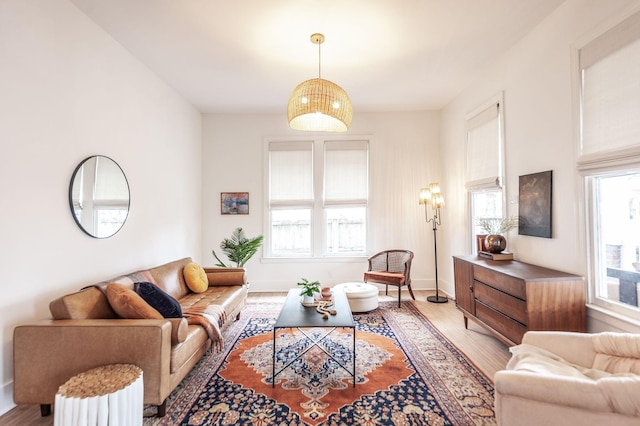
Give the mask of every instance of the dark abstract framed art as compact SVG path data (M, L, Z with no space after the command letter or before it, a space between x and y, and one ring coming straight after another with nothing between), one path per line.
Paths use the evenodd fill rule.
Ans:
M552 170L542 172L519 176L519 234L524 235L547 238L552 238Z

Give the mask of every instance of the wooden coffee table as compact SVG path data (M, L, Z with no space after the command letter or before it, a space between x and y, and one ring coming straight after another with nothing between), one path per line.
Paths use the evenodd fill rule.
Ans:
M272 387L275 387L275 377L283 371L312 348L317 347L327 354L330 358L353 377L353 387L356 383L355 371L356 363L356 327L347 298L343 290L332 289L334 305L330 308L337 310L336 315L330 315L326 320L321 314L317 312L315 307L304 307L301 302L300 289L291 289L288 294L285 303L273 328L273 352L272 375ZM297 328L311 343L293 359L288 362L276 372L276 352L277 330L287 328ZM353 336L353 362L350 370L343 361L338 359L324 347L320 343L338 328L348 328L352 330ZM311 329L314 328L325 328L329 330L317 339L311 336L303 329Z

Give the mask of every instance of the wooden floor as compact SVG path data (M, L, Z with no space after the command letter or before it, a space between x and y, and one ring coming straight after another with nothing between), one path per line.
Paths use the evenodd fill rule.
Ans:
M470 361L491 380L496 371L504 368L510 356L507 346L470 320L469 328L465 329L461 312L455 308L455 301L441 304L427 302L426 297L434 292L422 291L414 291L417 300L416 305L421 312L459 349L468 357ZM27 406L19 406L0 417L0 425L33 426L48 426L53 425L53 416L41 417L39 406L31 405ZM285 294L261 293L252 293L248 296L252 299L269 298L283 298ZM387 296L381 295L379 300L397 300L397 293ZM405 299L410 296L402 294Z

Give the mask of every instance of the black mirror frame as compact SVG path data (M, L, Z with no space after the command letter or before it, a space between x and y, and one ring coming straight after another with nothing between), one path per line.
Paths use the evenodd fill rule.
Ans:
M96 239L106 239L114 236L123 228L129 215L131 200L131 193L129 184L126 175L118 163L108 156L96 154L98 155L92 155L82 160L75 168L70 181L68 193L68 200L71 214L75 222L84 233L89 236ZM79 171L86 162L92 159L101 157L113 162L121 172L127 187L128 197L127 210L127 214L119 228L113 233L107 236L98 236L93 234L82 225L75 213L73 202L73 187L76 176Z

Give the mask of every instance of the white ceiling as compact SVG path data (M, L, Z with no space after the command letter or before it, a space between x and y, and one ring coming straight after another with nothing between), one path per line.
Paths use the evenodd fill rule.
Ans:
M70 0L83 12L202 112L233 113L284 113L289 96L296 84L318 75L318 47L310 42L311 33L320 32L327 38L322 47L322 77L332 81L344 88L351 97L355 113L359 111L388 111L441 109L471 82L476 71L497 58L565 0Z

